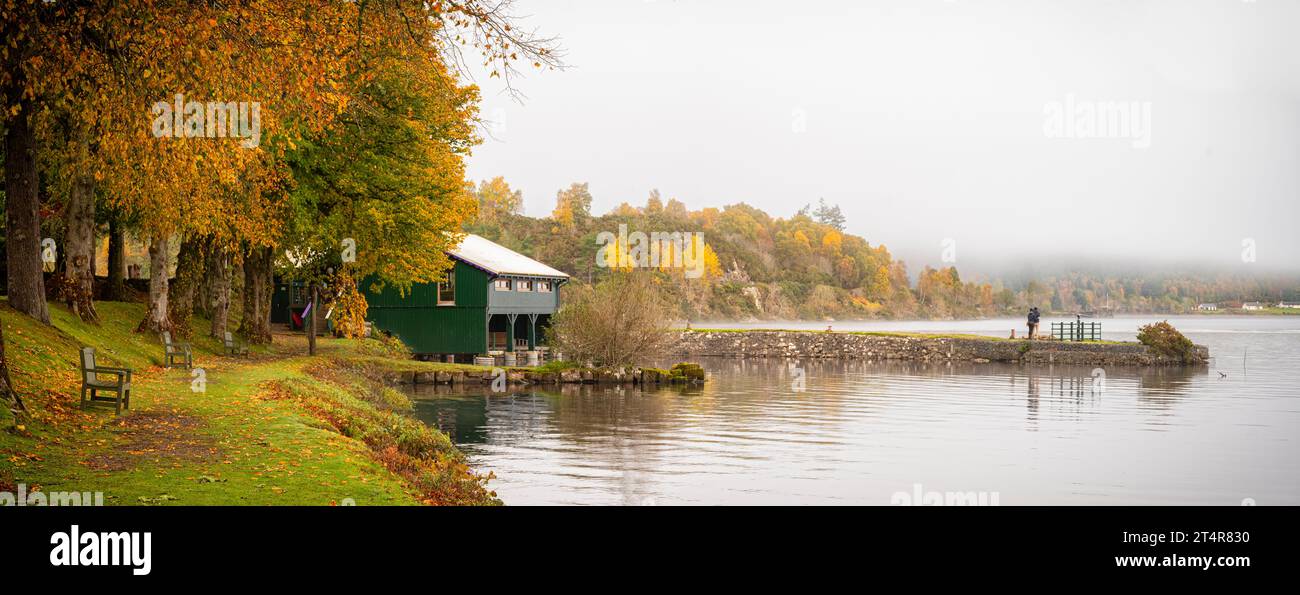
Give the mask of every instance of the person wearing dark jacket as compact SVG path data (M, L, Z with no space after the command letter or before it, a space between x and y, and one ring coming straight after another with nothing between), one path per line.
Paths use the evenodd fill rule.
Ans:
M1031 340L1037 338L1037 333L1040 317L1039 309L1036 307L1032 307L1028 314L1028 321L1029 337Z

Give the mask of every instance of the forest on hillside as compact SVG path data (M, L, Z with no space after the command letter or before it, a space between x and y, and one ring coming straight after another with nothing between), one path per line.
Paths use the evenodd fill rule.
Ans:
M664 199L653 189L641 206L625 202L601 216L591 212L592 196L586 183L575 183L557 192L555 207L549 217L537 218L522 215L523 197L501 176L469 188L478 201L478 216L464 228L573 275L575 283L592 284L613 273L616 267L600 266L600 233L617 233L621 226L644 232L689 232L703 235L703 276L693 279L678 268L657 267L656 279L684 320L805 320L895 318L965 318L1023 314L1031 305L1053 313L1092 312L1193 313L1200 302L1293 301L1300 297L1300 279L1283 277L1070 273L1005 285L999 280L964 281L956 267L922 268L913 283L904 262L893 257L886 246L844 231L848 223L838 207L821 202L802 208L789 218L776 217L744 203L693 210L677 199Z

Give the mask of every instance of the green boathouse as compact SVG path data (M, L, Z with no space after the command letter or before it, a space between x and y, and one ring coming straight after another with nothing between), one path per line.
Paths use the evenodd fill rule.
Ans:
M447 253L455 264L440 283L415 284L404 297L389 285L380 293L369 292L369 283L361 283L368 306L367 318L377 330L386 331L399 338L415 353L420 355L455 356L458 360L497 351L530 351L537 348L560 302L560 286L570 278L565 273L476 235L467 234L458 246Z

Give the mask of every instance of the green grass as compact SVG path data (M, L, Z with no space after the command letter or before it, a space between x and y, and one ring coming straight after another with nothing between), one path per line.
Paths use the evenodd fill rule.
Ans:
M581 368L581 365L575 362L564 360L553 360L531 369L535 372L545 374L552 374L561 372L570 369Z
M307 357L303 338L278 335L272 348L257 348L250 359L225 357L218 340L194 336L195 364L205 375L204 392L192 391L193 378L186 369L161 369L162 348L156 338L133 332L144 311L141 304L97 302L101 325L83 324L62 306L51 304L52 326L45 326L0 304L11 376L29 411L19 419L0 422L0 491L21 483L42 491L101 491L107 504L228 504L285 505L461 503L492 503L494 499L464 467L461 456L443 434L388 410L397 401L378 387L324 377L313 370L323 359ZM79 408L78 348L92 345L103 363L136 370L130 411L118 418L110 405ZM320 340L322 356L337 358L383 358L377 341ZM349 433L348 429L364 428L365 435ZM196 330L207 326L196 320Z
M350 358L351 361L384 370L399 372L474 372L479 373L491 371L493 367L461 364L398 359L380 356L358 356Z

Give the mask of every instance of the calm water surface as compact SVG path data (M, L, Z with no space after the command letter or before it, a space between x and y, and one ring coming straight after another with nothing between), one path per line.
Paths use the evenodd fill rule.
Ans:
M496 472L492 486L507 504L888 504L898 492L995 492L1000 504L1239 504L1248 497L1262 505L1300 503L1300 317L1170 317L1193 341L1209 346L1214 360L1207 369L1107 369L1103 392L1094 392L1092 368L995 364L915 364L851 361L703 358L711 379L703 388L647 390L575 386L501 394L426 386L415 387L416 416L449 432L479 470ZM834 323L836 330L887 330L980 333L1005 337L1021 320ZM1132 339L1138 326L1153 318L1100 319L1107 339ZM768 327L825 329L826 323L768 323Z

